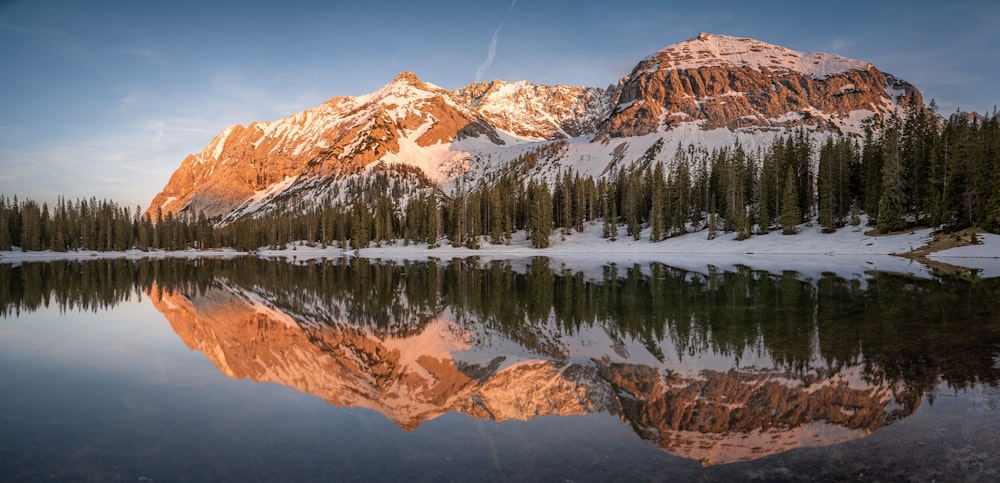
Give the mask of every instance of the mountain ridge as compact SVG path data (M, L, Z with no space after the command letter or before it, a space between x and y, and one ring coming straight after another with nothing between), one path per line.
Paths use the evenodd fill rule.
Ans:
M606 88L495 81L471 84L449 92L405 70L376 92L354 97L333 97L322 104L281 119L227 127L202 152L187 156L145 212L151 217L202 213L215 220L232 220L280 207L304 206L329 197L344 199L343 183L381 166L421 174L401 181L410 189L431 187L449 191L462 182L494 174L531 149L559 140L569 141L568 149L546 167L545 173L570 168L580 173L601 177L625 152L640 153L654 145L697 144L715 148L738 140L752 146L802 126L819 138L838 132L861 134L864 119L885 118L924 101L915 87L866 63L829 54L799 52L755 40L703 33L699 37L660 49L638 63L631 72ZM657 159L669 163L669 152Z

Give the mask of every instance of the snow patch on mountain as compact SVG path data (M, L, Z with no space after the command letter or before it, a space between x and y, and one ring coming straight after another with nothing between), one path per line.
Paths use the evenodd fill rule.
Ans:
M742 38L724 35L702 33L696 38L667 47L650 56L666 63L665 67L676 69L684 69L714 66L750 67L759 70L788 70L803 73L819 79L851 70L865 70L872 67L871 63L846 58L835 54L811 52L801 52L749 38Z

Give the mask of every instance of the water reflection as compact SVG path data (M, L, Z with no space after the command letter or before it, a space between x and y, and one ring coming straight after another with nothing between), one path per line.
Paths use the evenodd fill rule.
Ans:
M877 272L864 280L846 280L830 275L804 281L792 272L777 274L751 270L690 272L658 264L606 268L592 274L551 267L541 258L518 268L507 262L375 263L361 259L307 264L246 260L55 263L0 267L0 308L6 315L52 303L62 308L97 309L134 297L148 297L190 348L200 351L228 376L283 384L340 406L364 407L378 411L408 431L449 411L493 421L600 412L618 415L636 434L670 453L709 464L753 459L797 447L830 445L862 437L913 413L941 382L955 390L1000 379L1000 332L997 281L919 280Z

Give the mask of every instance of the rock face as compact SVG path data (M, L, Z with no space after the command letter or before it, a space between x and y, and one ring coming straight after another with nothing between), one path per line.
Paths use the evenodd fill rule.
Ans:
M155 196L146 212L153 218L170 213L204 213L209 217L224 217L242 209L253 208L285 191L303 190L356 174L378 161L412 165L433 182L443 183L453 176L453 164L469 155L451 143L471 138L489 146L503 146L509 141L562 138L590 134L611 108L611 91L593 88L535 85L527 82L475 84L450 92L422 81L410 72L403 72L376 93L357 97L335 97L316 107L280 120L226 128L201 152L187 157L160 193Z
M168 214L204 215L223 222L260 213L279 205L286 209L329 196L343 196L337 185L352 177L363 177L376 166L400 171L408 184L446 188L460 176L484 176L502 168L529 150L558 139L572 141L555 168L573 168L577 173L599 176L624 155L626 146L643 144L640 153L654 141L643 137L658 134L667 146L678 143L730 142L738 136L764 139L801 126L813 133L843 132L860 134L863 119L900 113L907 106L923 106L920 94L913 86L879 70L869 63L829 54L799 52L750 39L704 34L656 52L639 63L630 74L608 88L535 85L527 81L475 83L451 92L423 81L404 71L377 92L357 97L338 97L284 119L228 127L201 152L187 157L146 211L153 218ZM731 136L698 136L703 132L722 129ZM609 149L586 147L594 139Z
M621 93L614 111L601 126L601 133L611 137L625 137L645 135L681 122L701 121L704 129L726 128L731 130L754 127L791 127L815 123L814 117L829 120L845 120L855 113L889 115L897 105L922 105L921 95L912 85L881 72L871 64L830 54L799 52L755 40L703 33L698 37L666 48L641 61L622 82Z
M403 72L379 91L366 96L333 98L319 106L280 120L227 128L200 153L187 157L163 190L153 200L147 212L154 217L158 209L165 213L204 213L210 217L227 215L242 204L275 192L275 186L287 188L299 177L343 176L357 171L391 153L399 153L401 138L410 137L417 146L426 147L442 140L453 138L459 130L475 121L475 115L451 101L444 90L422 82L413 73Z
M611 111L613 99L617 96L617 87L606 89L583 87L535 85L525 81L509 83L496 80L489 83L475 83L456 91L452 94L464 104L474 108L485 121L499 130L522 137L548 140L584 136L595 132L598 125Z
M190 294L161 292L155 285L146 294L189 348L202 352L228 377L280 384L321 398L336 406L375 409L405 430L413 430L428 420L454 410L474 418L502 421L511 419L526 420L539 416L607 413L618 416L640 436L666 451L707 465L754 459L799 447L829 445L863 437L915 410L895 403L896 388L864 378L862 366L787 371L754 368L710 369L697 355L687 354L685 364L672 355L659 362L639 342L614 339L606 329L580 327L574 334L562 333L553 323L523 328L525 339L546 342L531 350L476 323L465 326L438 314L415 329L394 319L389 325L394 331L336 319L329 314L356 313L349 308L311 300L300 304L272 301L265 293L243 288L219 278L209 288ZM663 343L660 353L668 354L669 343Z

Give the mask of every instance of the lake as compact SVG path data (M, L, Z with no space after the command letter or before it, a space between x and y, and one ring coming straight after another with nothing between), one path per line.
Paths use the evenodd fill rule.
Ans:
M830 272L817 276L736 268L679 269L660 263L620 264L580 270L540 258L512 261L375 261L358 258L289 262L248 257L231 259L102 260L0 265L0 472L4 481L663 481L936 480L997 481L1000 472L1000 279L924 278L877 272L847 279Z

